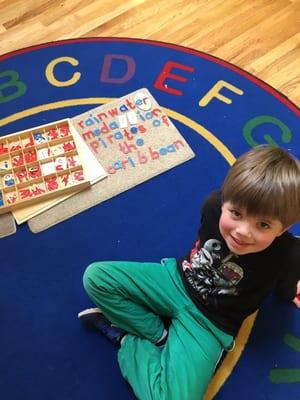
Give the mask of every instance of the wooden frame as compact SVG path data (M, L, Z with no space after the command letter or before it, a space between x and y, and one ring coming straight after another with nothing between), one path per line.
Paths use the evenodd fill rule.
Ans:
M61 194L84 188L90 185L90 181L86 177L84 171L72 132L73 128L68 118L15 133L6 136L0 137L0 214L5 213L11 210Z

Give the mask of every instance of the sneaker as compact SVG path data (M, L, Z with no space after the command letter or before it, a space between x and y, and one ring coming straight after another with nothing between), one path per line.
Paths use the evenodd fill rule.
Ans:
M93 325L93 320L96 316L103 315L101 309L97 308L88 308L78 313L78 317L80 321L87 325Z
M91 308L82 311L78 313L78 317L81 322L87 327L95 329L99 331L109 339L115 346L120 347L122 338L126 335L127 332L120 328L112 324L104 315L99 308Z

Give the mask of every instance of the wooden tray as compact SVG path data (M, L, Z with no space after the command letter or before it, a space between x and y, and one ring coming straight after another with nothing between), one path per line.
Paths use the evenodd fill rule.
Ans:
M90 181L86 178L80 157L70 127L70 123L69 119L65 119L4 136L0 138L0 214L5 213L11 210L61 194L66 193L86 187L90 185Z

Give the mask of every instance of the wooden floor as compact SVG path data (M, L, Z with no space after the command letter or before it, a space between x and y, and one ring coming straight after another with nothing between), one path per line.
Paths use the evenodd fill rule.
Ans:
M0 54L39 43L79 37L126 37L143 38L179 44L209 53L235 64L259 77L283 93L295 104L300 105L300 0L126 0L0 0Z

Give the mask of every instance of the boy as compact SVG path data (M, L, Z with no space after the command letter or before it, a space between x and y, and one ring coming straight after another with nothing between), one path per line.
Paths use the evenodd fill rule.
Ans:
M88 294L98 308L83 310L78 316L82 322L99 330L119 347L118 358L123 376L131 385L138 399L145 400L198 400L202 399L222 352L233 348L235 336L245 318L259 308L270 293L276 288L286 298L300 307L300 255L300 241L287 232L288 227L300 220L300 163L288 153L281 149L268 146L258 146L240 157L229 171L221 191L213 193L207 198L202 208L201 221L197 239L191 251L183 260L163 259L161 263L99 262L90 265L84 275L84 285ZM165 325L166 318L170 324Z

